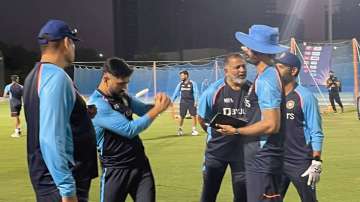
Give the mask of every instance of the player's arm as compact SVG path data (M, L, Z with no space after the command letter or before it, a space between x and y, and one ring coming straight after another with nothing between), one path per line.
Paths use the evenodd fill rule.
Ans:
M212 94L211 94L209 89L207 89L200 97L197 109L198 119L199 123L204 131L207 132L208 126L205 124L209 122L212 117Z
M332 82L330 78L329 79L328 78L326 82L327 84L327 88L330 88L332 84Z
M171 102L174 102L176 99L180 94L180 87L181 83L179 83L175 89L173 94L171 98Z
M267 109L262 111L262 120L254 124L245 127L239 128L233 128L232 126L224 125L218 125L221 129L218 130L219 132L224 133L229 135L238 134L249 136L256 136L265 134L270 135L278 132L280 128L281 115L280 114L280 109Z
M279 132L280 128L281 118L281 113L280 108L282 96L282 91L280 82L277 79L277 75L272 75L272 77L264 78L266 79L257 80L256 87L256 93L258 97L259 106L261 111L261 120L257 123L240 128L234 128L228 125L219 125L219 132L230 135L235 134L239 134L249 136L256 136L265 134L270 135Z
M322 122L319 109L318 102L314 95L312 95L303 100L304 104L304 106L303 107L306 125L308 130L310 134L310 141L313 151L313 157L321 157L321 154L324 136L322 128Z
M151 110L151 107L152 109L154 105L152 104L148 104L144 103L135 97L133 95L131 98L131 106L134 113L139 116L143 116L144 115Z
M3 96L4 98L8 98L9 96L10 89L10 85L7 85L4 90Z
M45 163L62 197L66 200L70 200L76 198L76 187L72 172L69 166L70 164L74 165L73 150L73 140L70 122L70 118L75 102L75 93L70 80L65 74L57 74L51 75L50 79L40 81L41 86L39 91L40 103L40 119L39 128L40 126L39 140L41 152Z
M322 131L321 120L317 99L312 95L310 95L303 99L304 104L303 105L303 110L305 118L305 126L306 124L305 132L310 133L310 141L313 151L313 159L309 167L300 177L307 177L307 184L313 187L319 182L322 169L321 153L323 140L324 136Z
M131 139L137 136L141 132L150 126L150 125L155 118L168 107L170 103L170 99L164 94L160 95L162 96L157 96L155 100L155 104L153 108L152 108L144 115L135 120L128 120L124 115L119 112L112 109L109 104L103 101L96 103L97 109L98 109L97 114L92 121L98 127L104 128L124 137Z

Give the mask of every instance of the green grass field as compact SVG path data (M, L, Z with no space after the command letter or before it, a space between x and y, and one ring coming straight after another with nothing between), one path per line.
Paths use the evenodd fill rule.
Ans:
M164 114L145 132L141 134L146 148L146 152L151 162L156 181L157 201L166 202L191 202L199 201L202 183L202 176L201 172L204 149L205 137L204 133L196 137L189 136L190 127L185 128L186 136L176 137L176 124L169 115ZM326 138L324 146L323 157L324 162L322 177L318 187L318 196L320 202L360 202L360 196L360 156L360 122L356 118L354 110L348 110L343 114L323 114L323 125ZM9 117L9 111L7 102L1 102L0 108L0 201L13 202L34 202L34 194L29 180L26 161L26 136L17 139L11 138L10 135L13 131L13 122ZM228 202L232 201L232 192L229 174L227 171L217 201ZM93 181L90 201L99 201L99 177ZM299 201L296 191L291 187L285 200L287 202L295 202ZM24 134L26 127L23 120L22 127ZM191 121L187 120L186 125L190 125Z

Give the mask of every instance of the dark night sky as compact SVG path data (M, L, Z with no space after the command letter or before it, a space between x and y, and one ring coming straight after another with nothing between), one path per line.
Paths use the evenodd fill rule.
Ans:
M79 46L87 48L92 48L107 55L113 55L113 50L112 7L111 9L112 1L110 0L31 0L1 0L0 7L0 41L10 44L18 45L22 45L31 50L37 50L38 47L36 37L42 25L49 19L60 19L66 21L71 26L77 27L79 31L79 35L83 40Z

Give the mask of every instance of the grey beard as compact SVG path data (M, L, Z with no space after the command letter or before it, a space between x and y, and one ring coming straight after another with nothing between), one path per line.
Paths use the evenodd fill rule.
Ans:
M233 79L232 79L234 83L241 85L243 85L246 81L246 79L235 78Z

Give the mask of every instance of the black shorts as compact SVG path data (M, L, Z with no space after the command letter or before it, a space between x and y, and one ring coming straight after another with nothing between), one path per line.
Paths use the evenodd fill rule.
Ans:
M76 182L76 193L78 201L79 202L88 202L89 190L90 190L91 180L84 180L86 181ZM62 197L61 196L59 193L59 191L54 191L56 192L49 193L45 195L36 195L36 201L39 202L60 202Z
M101 179L100 198L100 202L125 202L125 201L129 193L133 201L140 202L155 202L155 187L154 178L150 167L149 165L143 168L128 168L124 169L118 168L104 168L103 173Z
M191 116L196 116L196 110L195 103L193 102L188 102L190 103L183 102L185 103L180 103L180 116L181 118L185 118L185 117L187 113L188 110Z
M20 115L20 110L21 112L22 105L18 103L14 103L10 102L10 105L11 117L16 117Z

